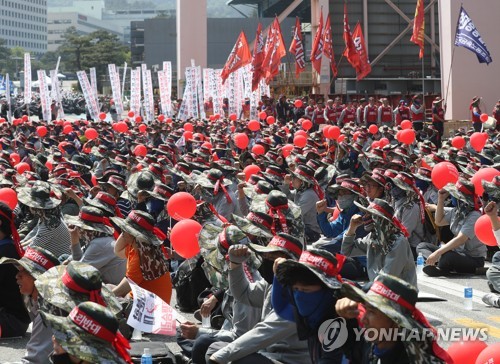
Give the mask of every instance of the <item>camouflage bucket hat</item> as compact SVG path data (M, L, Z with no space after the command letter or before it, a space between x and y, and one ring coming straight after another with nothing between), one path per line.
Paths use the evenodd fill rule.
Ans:
M120 192L124 192L126 188L126 184L125 180L122 176L114 175L110 175L108 179L102 182L98 182L101 184L105 184L109 185L113 187Z
M18 200L25 205L35 208L40 209L52 209L58 206L62 201L51 197L51 193L50 186L47 182L37 181L30 187L22 187L18 189Z
M198 184L202 187L210 189L213 189L220 184L220 185L224 186L228 186L232 184L230 180L225 178L220 170L212 168L196 177L194 182Z
M138 240L142 242L156 246L160 246L162 244L166 237L155 225L155 219L149 214L139 210L132 210L126 218L112 217L110 219L111 223L120 229L120 231L124 231L133 236Z
M404 172L401 172L396 175L396 177L392 178L391 179L396 186L406 191L410 191L415 192L415 180L413 176L409 174Z
M474 186L471 182L461 179L459 179L455 184L449 183L443 188L448 192L455 198L470 205L474 206L477 202L475 196L475 190Z
M482 181L482 185L485 191L491 199L494 199L497 203L500 202L500 176L496 176L491 182L488 182L484 180Z
M169 186L162 183L158 183L151 192L147 192L150 197L164 201L168 201L170 197L174 194L174 190Z
M354 194L363 199L365 199L363 188L361 186L358 182L350 178L346 178L339 184L335 184L331 186L327 187L326 192L336 200L341 189L342 190L346 190L353 194Z
M16 259L4 257L0 258L0 264L13 264L17 267L21 266L32 276L37 279L44 273L48 270L54 267L59 265L60 263L56 256L44 249L39 247L28 247L25 252L24 256L20 259Z
M240 229L233 225L229 225L225 227L207 223L200 232L199 238L200 252L204 259L202 267L211 284L219 288L225 289L229 288L228 274L229 266L226 262L226 257L229 246L239 244L248 245L249 239ZM247 266L252 270L257 270L260 265L260 261L253 253L247 262Z
M266 246L250 243L250 248L258 253L263 253L280 252L284 253L289 256L290 259L298 260L303 251L303 245L301 241L290 235L285 233L279 233L272 238L272 239Z
M274 219L265 213L256 212L250 211L245 218L238 216L233 214L233 218L237 227L247 234L259 237L266 238L272 238L273 234L271 232L271 227Z
M99 303L111 310L114 314L118 314L122 309L121 304L112 292L103 284L101 274L96 268L88 264L80 262L72 261L66 266L58 266L50 269L39 277L35 283L37 289L42 298L51 305L63 310L69 312L76 306L82 302L91 301Z
M412 336L411 332L421 332L425 329L427 329L425 333L427 339L425 342L408 339L403 341L408 356L416 363L440 363L444 362L448 363L452 361L448 354L437 343L437 334L434 329L427 320L421 311L416 308L416 304L418 299L418 292L416 288L408 283L396 277L381 273L375 279L367 293L353 285L345 283L342 285L341 292L343 296L360 303L371 306L379 310L397 324L399 328L406 330L411 337L422 337L417 335ZM435 333L432 336L429 331Z
M99 191L96 196L92 199L85 198L83 202L89 206L95 207L102 210L109 216L114 216L117 211L117 200L111 195L105 192Z
M128 352L130 346L127 340L118 332L119 322L111 311L104 307L93 302L83 302L73 308L67 317L63 317L54 315L41 311L40 312L44 324L52 328L53 333L56 340L67 353L76 357L81 360L91 363L97 363L110 364L119 363L124 364L131 361Z
M311 272L323 283L330 289L339 289L341 286L341 278L339 273L343 262L339 265L337 258L329 252L322 249L310 248L302 252L298 261L288 260L278 265L276 276L280 283L285 286L291 286L296 282L291 282L289 277L293 276L289 273L293 270L301 270L305 269Z
M136 199L138 194L140 190L152 192L155 186L155 178L152 172L148 171L143 172L138 172L132 175L129 179L127 186L128 186L127 190L130 196Z
M67 225L70 226L72 225L80 228L84 230L100 232L106 234L110 236L113 235L114 229L113 229L109 220L105 215L105 213L100 209L96 207L88 206L83 206L80 211L79 216L73 216L65 215L64 218Z
M256 185L252 185L248 187L244 187L243 189L245 196L249 198L249 199L253 199L256 195L261 194L266 194L266 195L272 191L273 190L273 186L268 182L264 181L258 181Z

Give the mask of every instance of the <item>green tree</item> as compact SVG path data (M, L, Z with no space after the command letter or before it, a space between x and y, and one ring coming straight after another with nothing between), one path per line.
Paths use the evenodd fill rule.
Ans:
M79 34L74 26L68 28L62 36L63 42L59 48L58 48L57 52L62 58L65 62L68 67L73 71L83 70L82 64L82 60L83 54L87 53L91 47L91 44L89 36Z
M5 46L6 42L5 39L0 38L0 69L1 69L0 73L3 74L7 73L7 70L9 66L10 58L11 52L10 54L10 49Z

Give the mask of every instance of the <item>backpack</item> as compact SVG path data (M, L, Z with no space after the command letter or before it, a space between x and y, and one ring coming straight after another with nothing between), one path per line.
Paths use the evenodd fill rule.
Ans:
M181 312L193 312L199 308L198 297L202 291L211 286L201 266L203 262L203 258L199 258L195 263L193 260L186 260L180 264L176 273L173 277L172 283L176 291L176 299L177 303L176 306Z

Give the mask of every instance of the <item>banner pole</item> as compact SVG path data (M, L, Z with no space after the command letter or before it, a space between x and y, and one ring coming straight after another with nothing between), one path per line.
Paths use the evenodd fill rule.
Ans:
M448 99L450 83L452 67L454 59L455 51L456 47L454 44L452 51L452 57L448 74L448 79L444 104L445 109L447 105L447 99Z
M426 113L425 94L425 76L424 63L425 57L422 57L421 65L422 67L422 102L424 109L424 123L426 120Z

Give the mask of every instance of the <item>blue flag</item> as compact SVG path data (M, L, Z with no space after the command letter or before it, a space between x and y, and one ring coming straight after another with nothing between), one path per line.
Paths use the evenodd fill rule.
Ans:
M462 6L461 8L460 15L458 20L456 32L455 42L455 46L459 46L464 47L470 50L475 53L480 63L486 63L488 64L492 62L492 59L484 41L482 39L479 33L471 19Z

